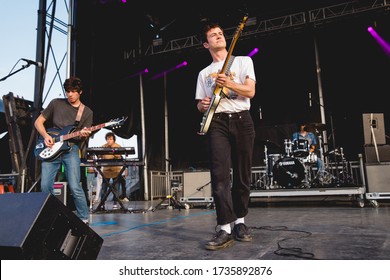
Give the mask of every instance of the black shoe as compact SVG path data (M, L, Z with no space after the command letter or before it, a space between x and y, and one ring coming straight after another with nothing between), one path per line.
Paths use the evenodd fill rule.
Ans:
M248 242L252 240L252 236L250 234L249 230L245 224L241 223L237 224L236 224L233 229L233 236L236 240L241 241Z
M231 234L229 234L225 231L224 230L220 230L213 238L213 239L208 242L207 243L205 247L208 250L217 250L229 247L232 245L233 245L234 241Z

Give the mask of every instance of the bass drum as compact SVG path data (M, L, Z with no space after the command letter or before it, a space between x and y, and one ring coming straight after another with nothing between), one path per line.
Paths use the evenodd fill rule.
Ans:
M273 169L274 182L281 186L288 188L293 188L300 185L305 177L305 170L303 165L298 159L289 157L285 157L278 160L274 166Z

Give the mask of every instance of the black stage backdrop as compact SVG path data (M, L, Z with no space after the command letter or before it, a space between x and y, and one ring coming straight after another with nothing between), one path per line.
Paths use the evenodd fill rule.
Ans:
M200 70L211 62L208 52L199 47L185 48L154 55L127 55L132 48L143 50L151 41L150 21L158 25L164 39L174 39L198 34L201 23L200 19L207 18L220 23L225 27L236 27L241 19L241 11L247 8L250 16L262 20L349 1L283 1L274 6L265 6L254 1L238 1L238 6L220 9L205 1L187 2L171 8L169 4L143 2L144 7L136 10L129 2L125 4L120 1L76 1L75 10L76 73L86 82L84 101L94 109L96 124L123 115L129 115L126 125L116 132L123 137L141 134L140 85L139 71L148 68L149 72L142 75L145 118L145 137L150 169L164 169L166 156L164 152L165 138L164 111L165 93L168 107L169 156L174 170L192 168L207 168L207 148L206 137L197 135L202 115L197 110L194 98L197 75ZM364 154L364 139L362 119L362 113L384 113L387 132L390 128L390 111L385 101L389 90L390 58L367 31L367 26L373 26L386 42L390 42L390 15L383 10L379 12L365 13L342 17L318 25L308 24L303 28L282 30L240 39L235 48L233 55L247 55L256 47L259 51L253 58L257 78L256 95L253 99L251 111L256 127L257 138L254 153L254 165L263 164L265 142L270 141L283 149L283 142L295 130L297 122L303 120L314 123L321 123L321 109L319 103L319 82L317 72L320 72L329 149L342 146L348 160L358 160L358 153ZM159 78L154 78L158 73L174 67L186 60L188 65L170 72ZM318 47L319 68L317 69L314 41ZM173 11L162 14L162 4ZM309 103L309 92L312 96L312 107Z

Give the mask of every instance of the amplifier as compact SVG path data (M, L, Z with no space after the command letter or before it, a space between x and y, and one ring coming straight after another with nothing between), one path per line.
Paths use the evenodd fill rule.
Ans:
M371 163L388 162L390 161L390 145L377 145L378 154L379 158L379 162L378 161L377 155L376 151L375 146L369 145L370 146L367 145L364 147L365 151L365 155L366 163Z
M367 183L368 191L366 192L373 193L379 193L390 192L390 184L389 186L390 178L390 162L381 162L383 163L373 164L365 164L366 171L367 175Z
M181 197L180 200L181 203L196 203L213 203L214 201L213 197Z
M183 192L182 196L185 198L193 197L198 199L204 197L212 197L211 184L211 179L209 170L205 171L200 171L184 172L183 177Z

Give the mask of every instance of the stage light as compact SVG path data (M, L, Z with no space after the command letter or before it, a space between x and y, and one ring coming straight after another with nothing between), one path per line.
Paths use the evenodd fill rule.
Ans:
M154 38L152 42L153 46L161 46L163 43L163 41L161 37L158 36L160 35L156 35L155 40Z
M257 48L255 48L247 55L251 57L258 53L259 49Z
M249 18L248 18L245 25L248 27L248 26L252 26L257 25L257 18L255 17L251 17Z
M390 56L390 44L383 39L376 31L374 28L370 26L370 27L367 28L367 30L377 42L379 45L388 56Z
M142 75L145 73L147 73L150 71L146 68L144 69L139 71L135 73L128 76L127 78L131 78Z
M171 72L177 69L181 68L188 65L187 61L183 61L183 62L173 67L162 72L155 75L150 79L153 80L163 77L166 74Z

